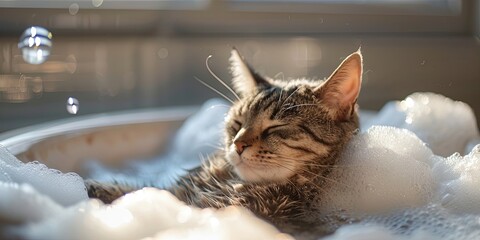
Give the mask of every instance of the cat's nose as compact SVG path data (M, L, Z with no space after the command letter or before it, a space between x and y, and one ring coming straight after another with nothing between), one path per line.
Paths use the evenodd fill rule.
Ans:
M247 143L240 141L234 141L235 149L238 154L241 155L246 147L248 147Z

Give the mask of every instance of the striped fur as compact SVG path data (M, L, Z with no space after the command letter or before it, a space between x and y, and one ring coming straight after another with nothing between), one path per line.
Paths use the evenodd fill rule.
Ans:
M224 150L217 153L200 167L193 169L186 175L180 178L175 185L168 190L180 199L191 205L203 208L211 207L218 208L234 205L246 207L258 216L272 223L283 231L306 237L302 233L314 230L315 234L324 234L332 229L322 228L321 220L313 214L316 208L312 203L321 196L329 181L328 175L345 145L356 131L358 127L358 119L355 106L361 80L361 54L357 52L349 56L327 81L296 80L285 82L260 77L245 63L235 49L232 54L232 65L236 90L242 98L232 106L226 119L225 139ZM109 202L131 190L128 186L114 185L119 188L112 191L112 185L89 181L86 183L90 196Z

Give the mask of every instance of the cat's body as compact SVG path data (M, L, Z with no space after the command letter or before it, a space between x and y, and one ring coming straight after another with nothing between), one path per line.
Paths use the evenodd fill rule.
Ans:
M344 146L350 139L358 127L358 118L356 112L356 101L360 88L362 68L361 54L357 52L349 56L326 81L293 80L287 83L264 78L255 73L243 60L235 49L231 57L234 88L240 95L239 100L232 106L226 119L225 149L213 156L201 166L190 171L182 177L168 190L181 200L188 204L202 208L221 208L232 205L245 207L258 216L272 223L283 231L296 234L319 227L319 220L316 214L316 199L321 196L329 182L328 175ZM109 202L135 189L117 184L104 184L93 181L86 181L89 196L99 198L105 202Z

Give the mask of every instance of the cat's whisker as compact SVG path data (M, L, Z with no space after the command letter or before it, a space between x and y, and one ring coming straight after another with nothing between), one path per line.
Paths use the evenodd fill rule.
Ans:
M294 95L294 93L296 93L300 88L297 87L283 102L282 104L282 108L284 106L288 99Z
M327 181L329 181L336 184L341 184L341 183L331 178L326 177L321 174L315 173L311 171L304 169L300 170L304 172L305 172L315 177L318 177ZM329 168L332 166L324 165L325 167L325 169ZM284 166L279 163L275 163L281 166ZM289 162L284 162L282 163L286 164Z
M331 178L324 176L320 174L316 174L310 171L304 170L305 171L308 173L312 174L316 177L318 177L325 180L330 182L336 184L344 186L348 187L346 186L349 186L345 184L333 179L334 178Z
M315 166L320 167L342 168L347 167L358 167L361 165L357 164L352 164L344 165L346 164L338 165L329 165L321 164L313 162L311 162L315 160L313 159L307 159L297 158L293 158L283 155L277 154L276 156L283 159L283 160L287 160L296 162L301 161L303 165Z
M217 161L213 161L215 158L215 154L213 153L208 155L208 159L207 160L212 163L213 163L218 167L223 168L229 164L229 162L225 160L220 163Z
M286 166L276 162L272 162L272 164L273 164L280 167L284 168L294 173L298 173L298 171L296 171L290 168L286 167ZM315 183L309 178L306 178L310 184L312 184L322 190L323 190L325 194L327 192L322 189L322 188ZM312 172L306 171L309 173L315 176L319 177L323 177L324 176L321 176ZM331 180L335 182L333 183L337 183L340 184L340 183L332 179L331 179L324 177L324 179L327 180Z
M292 185L295 189L298 193L302 192L300 188L291 180L290 179L286 179L286 181ZM296 173L296 171L281 164L276 162L272 162L273 165L278 166L284 168L289 171L294 172L292 173Z
M298 184L295 184L292 180L288 179L287 178L287 182L298 192L296 193L300 193L303 191L296 185Z
M199 77L194 76L195 79L205 86L218 94L224 98L231 103L234 104L234 101L219 91L203 81L198 78Z
M204 163L205 161L205 157L204 159L203 153L199 152L201 153L198 153L198 158L200 159L201 163Z
M338 184L340 185L347 186L347 185L331 178L321 175L323 174L318 174L304 169L301 171L303 171L314 176L315 177L319 177L317 178L323 179L332 183Z
M223 150L223 147L221 145L217 145L209 143L206 143L201 146L204 146L211 147L218 150Z
M213 105L208 108L208 110L213 109L218 107L229 108L232 106L221 104L216 104L218 105Z
M235 91L222 80L212 71L209 65L209 60L212 56L213 55L209 55L206 59L205 62L207 69L212 76L218 81L234 95L237 99L238 100L240 100L240 98Z
M346 165L342 164L343 165L327 165L312 163L304 163L304 165L312 166L323 167L340 168L354 168L362 166L358 164L350 164Z
M316 106L316 104L299 104L295 105L282 109L283 112L293 108L305 106Z
M287 159L281 159L275 158L273 159L263 159L263 163L266 164L280 164L278 160L281 160L281 163L284 164L289 165L293 167L296 165L294 161Z
M290 179L286 179L286 180L297 192L298 193L302 193L302 189L299 188L298 184L297 184L291 180ZM296 172L286 167L279 164L279 166L284 168L292 172Z
M345 186L343 187L347 187L349 186L336 180L332 178L330 178L321 174L318 174L304 169L301 171L303 171L314 176L314 177L318 177L319 178L330 182L335 184Z
M316 187L318 189L323 192L323 193L328 195L328 192L322 187L315 182L314 182L310 179L306 177L304 177L305 180Z
M282 164L274 160L263 160L263 162L269 164L282 167L292 172L298 172L286 166L290 166L292 167L296 166L296 165L293 158L286 158L279 156L278 160L279 159L282 160ZM311 175L314 177L317 177L336 184L345 185L331 178L329 178L320 174L304 169L300 170ZM332 168L332 165L325 165L318 164L314 165L317 166L322 167L326 169L328 168ZM304 166L309 166L306 164L301 164Z
M280 72L276 74L276 76L275 74L273 78L275 79L279 76L281 75L282 77L282 81L284 81L284 78L285 76L283 72Z
M252 173L257 176L257 177L263 181L264 179L265 181L265 177L261 175L255 171L251 171L251 173ZM237 163L237 166L242 163L241 161L238 165Z
M312 160L301 159L295 158L287 158L289 157L279 155L279 157L280 157L286 160L295 161L302 161L302 164L308 166L312 166L330 168L354 168L362 166L359 164L337 164L333 165L323 164L312 162Z
M218 166L221 168L223 168L229 165L232 167L235 167L235 165L231 163L231 162L226 159L222 159L224 160L220 162Z
M282 97L283 92L283 88L281 88L281 89L278 100L276 106L276 108L278 108L280 103L280 101Z
M309 159L295 158L280 154L276 154L276 157L281 158L284 160L288 160L294 162L302 161L301 162L303 163L315 160L313 159Z
M263 163L266 164L273 164L275 165L280 164L277 160L263 160ZM283 164L289 165L293 167L295 166L295 164L292 160L291 162L286 161L282 161L282 165Z

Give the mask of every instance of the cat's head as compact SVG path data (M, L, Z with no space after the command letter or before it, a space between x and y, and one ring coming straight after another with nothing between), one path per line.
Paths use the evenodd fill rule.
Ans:
M362 71L362 54L358 51L348 56L331 75L327 80L295 80L281 81L260 76L246 63L238 51L234 49L230 58L234 89L240 95L240 100L234 103L226 118L226 157L236 173L241 179L247 182L284 182L293 177L305 179L323 175L335 162L345 143L349 141L351 137L358 127L358 117L356 111L356 102L360 91Z

